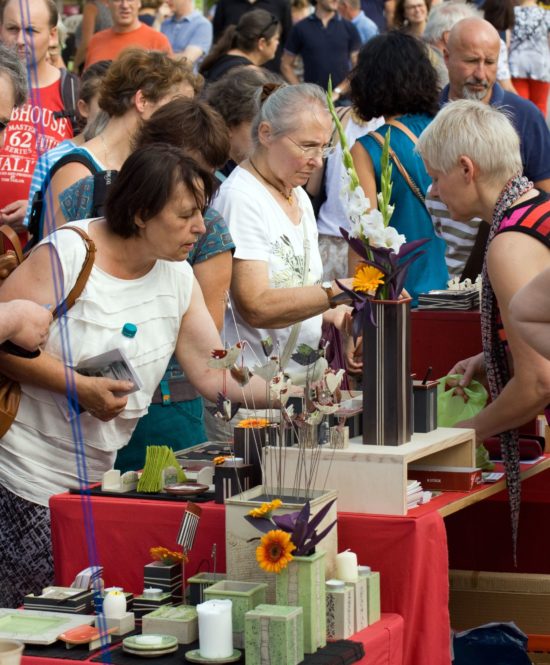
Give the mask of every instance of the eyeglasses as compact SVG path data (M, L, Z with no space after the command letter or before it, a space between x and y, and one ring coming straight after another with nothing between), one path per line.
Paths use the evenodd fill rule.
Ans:
M269 30L272 26L276 25L280 22L279 21L276 16L275 17L272 13L271 18L269 24L263 29L262 30L259 35L258 38L259 39L265 36L265 35Z
M304 157L312 158L316 157L327 158L331 154L332 154L335 148L331 145L321 146L311 146L305 147L301 145L295 141L288 135L284 135L284 138L288 138L293 144L301 150Z
M9 119L4 120L0 119L0 133L4 131L7 127L10 121Z

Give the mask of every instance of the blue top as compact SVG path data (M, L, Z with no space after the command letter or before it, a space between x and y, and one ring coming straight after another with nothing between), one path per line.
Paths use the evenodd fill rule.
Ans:
M490 105L504 110L511 114L511 119L520 138L520 146L524 175L534 182L550 178L550 132L541 112L532 102L512 93L505 91L499 84L495 83L490 101ZM441 91L440 102L441 107L449 101L449 87L448 85Z
M340 84L348 75L351 68L350 55L361 48L361 39L355 26L350 22L342 18L337 14L331 19L325 27L320 19L314 13L294 25L285 46L285 50L293 55L301 55L304 63L304 81L317 84L326 89L331 76L333 86Z
M54 155L54 150L50 151L43 156L50 155L41 166L41 172L37 175L40 179L36 184L37 188L32 193L33 199L36 192L41 190L45 194L49 185L51 177L51 170L61 159L71 155L82 155L89 159L90 161L98 171L103 169L103 164L100 163L88 149L71 144L70 150L58 150ZM45 225L50 226L53 224L53 218L45 218L44 210L47 210L49 202L48 197L44 199L45 203L41 218L39 222L38 240L40 240L51 232L52 228L44 228ZM29 217L32 207L32 199L29 199L29 203L27 215L26 224L30 221ZM77 216L67 220L70 221L79 219L83 219L87 216ZM89 176L92 180L94 176ZM59 200L62 198L60 194Z
M206 19L199 11L193 11L190 15L180 18L172 17L164 21L161 26L161 32L166 35L175 53L182 52L187 46L194 46L198 47L202 50L203 54L208 53L212 45L213 37L213 30L211 22Z
M23 225L28 226L31 209L33 200L36 193L41 190L44 182L54 164L65 155L73 151L76 147L74 143L71 139L66 139L55 147L40 155L36 163L32 177L29 193L27 209Z
M359 34L362 44L365 44L370 39L379 33L378 27L374 21L367 17L363 11L359 11L361 12L351 21L356 28Z
M436 234L431 218L426 208L412 191L395 165L393 165L392 176L393 185L391 203L395 208L390 224L409 241L425 238L431 239L421 248L425 253L412 263L408 271L405 287L412 297L415 306L419 294L434 289L446 289L448 274L445 259L445 241ZM431 181L420 156L415 153L412 141L405 133L395 127L391 127L391 146L411 178L425 196ZM381 147L374 138L366 135L357 140L370 155L374 167L377 191L381 190ZM418 137L432 120L431 116L424 114L406 114L398 119ZM385 124L376 131L384 138L389 125Z

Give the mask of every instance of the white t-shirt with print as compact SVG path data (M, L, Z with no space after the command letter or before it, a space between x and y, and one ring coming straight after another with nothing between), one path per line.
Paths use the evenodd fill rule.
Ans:
M213 206L226 220L236 246L234 259L261 261L268 264L269 285L273 288L287 288L320 283L322 275L322 264L318 246L318 232L312 207L308 196L300 186L293 190L303 213L300 224L296 225L288 218L268 189L246 170L237 167L223 183L215 200ZM262 339L271 337L275 353L282 354L291 331L291 327L280 329L256 329L247 324L240 315L232 299L225 318L224 339L231 346L239 340L246 340L244 355L245 363L252 369L255 364L264 364L266 360L261 344ZM297 344L305 343L314 348L318 348L321 332L322 316L318 315L302 322ZM307 279L303 282L305 238L310 244L309 273ZM291 359L284 369L291 374L299 368Z

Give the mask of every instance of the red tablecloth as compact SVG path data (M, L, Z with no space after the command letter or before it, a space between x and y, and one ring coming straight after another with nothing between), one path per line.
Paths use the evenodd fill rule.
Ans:
M358 665L402 665L403 659L403 637L404 623L403 618L395 614L384 614L379 622L354 635L350 639L364 644L365 655L360 661L356 661ZM34 656L23 656L22 665L81 665L90 664L89 660L56 659Z
M381 573L382 611L401 615L405 622L404 645L404 665L445 665L449 663L448 573L446 535L443 520L435 510L424 512L417 517L392 517L340 513L338 522L339 548L356 551L360 564L367 564ZM149 561L149 548L158 545L175 548L175 539L183 512L183 504L160 501L93 497L90 502L94 523L98 560L104 567L105 585L117 584L130 591L141 592L143 585L143 565ZM52 537L57 584L70 584L77 572L89 564L83 525L83 499L78 496L63 494L51 498ZM202 503L203 512L191 560L186 567L186 577L208 568L213 543L217 543L218 571L225 570L224 506Z
M517 556L517 569L514 565L512 558L512 541L508 500L508 493L504 491L486 500L445 518L449 541L450 567L454 569L500 572L531 573L550 574L550 536L547 526L550 521L550 468L538 475L523 481Z

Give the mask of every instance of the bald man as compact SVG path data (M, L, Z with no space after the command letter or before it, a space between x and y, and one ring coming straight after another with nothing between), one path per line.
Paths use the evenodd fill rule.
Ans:
M449 101L460 99L477 100L498 108L503 107L511 119L521 139L521 152L524 174L535 183L536 188L550 192L550 133L541 112L533 103L503 89L496 81L500 41L499 34L490 23L480 18L474 17L461 20L451 30L443 53L449 76L449 84L442 90L440 101L442 106ZM475 279L481 271L485 243L489 226L480 224L481 220L464 222L452 220L445 205L429 193L425 201L435 226L447 243L446 260L450 276Z
M14 110L5 133L4 145L0 150L0 223L10 224L17 231L24 231L23 225L32 175L38 156L63 140L74 136L70 119L64 116L64 105L61 93L61 71L47 62L48 47L57 41L57 8L53 0L8 0L0 5L0 42L13 49L26 69L30 91L28 102ZM75 94L78 90L78 80L70 74L66 74L74 83Z
M450 32L444 56L449 75L449 85L443 89L441 97L442 106L449 100L464 99L478 100L496 107L506 107L520 136L524 174L533 181L538 189L550 190L550 134L544 118L536 106L527 100L503 90L496 82L497 65L500 47L500 40L497 30L488 22L479 18L467 18L458 22Z

